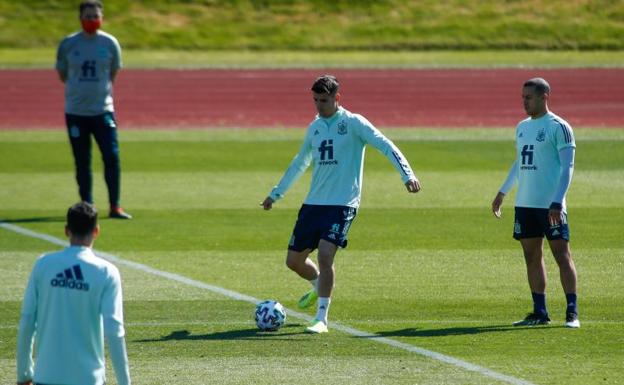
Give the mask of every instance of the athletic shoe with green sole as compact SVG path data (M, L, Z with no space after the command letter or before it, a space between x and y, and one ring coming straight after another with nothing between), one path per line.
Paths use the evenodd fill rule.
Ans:
M303 309L307 308L316 303L318 296L317 292L313 289L311 289L311 290L304 294L300 299L297 304L298 308Z
M326 324L322 321L320 320L314 319L308 327L306 327L305 332L313 334L328 333L328 328Z

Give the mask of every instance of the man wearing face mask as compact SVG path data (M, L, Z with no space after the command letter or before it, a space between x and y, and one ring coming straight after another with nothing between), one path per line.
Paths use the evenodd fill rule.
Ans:
M121 48L115 37L100 30L103 17L103 7L101 2L96 0L83 0L79 6L79 16L83 31L74 33L63 39L58 48L57 54L56 69L62 82L65 83L65 109L66 123L75 163L76 179L82 201L93 203L91 160L91 136L92 134L102 154L105 180L107 185L110 205L109 218L132 219L120 206L120 166L119 147L117 139L117 126L114 114L112 88L115 77L121 66Z

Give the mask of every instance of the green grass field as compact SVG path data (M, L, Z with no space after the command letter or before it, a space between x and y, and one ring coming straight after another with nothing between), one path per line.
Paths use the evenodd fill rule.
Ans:
M140 49L215 50L306 50L310 51L375 50L469 49L620 50L624 48L624 5L621 1L607 0L581 1L552 0L547 2L536 0L512 1L482 0L430 0L412 1L390 0L362 1L335 0L330 2L317 0L149 0L106 0L104 10L105 20L104 29L113 33L127 48ZM22 1L0 0L0 47L27 48L56 46L61 38L78 28L76 2L53 0L36 0Z
M502 220L494 219L488 208L513 159L512 130L390 130L385 130L407 156L424 185L421 194L407 194L391 164L372 148L367 153L362 206L350 232L349 247L337 254L337 281L329 321L405 344L434 351L533 384L624 384L624 280L624 130L576 129L577 157L574 178L568 197L573 252L579 275L579 295L582 329L572 330L562 328L565 303L553 257L546 258L550 281L547 292L553 325L539 328L515 328L508 326L530 310L530 296L519 246L512 238L513 195L506 200ZM303 130L120 131L123 173L122 190L123 204L136 218L128 223L101 218L102 234L95 248L127 260L260 299L275 298L291 309L308 286L284 265L285 250L298 208L309 186L307 174L271 212L264 212L258 205L276 183L300 144ZM132 374L135 384L311 384L496 384L504 382L368 338L333 329L328 335L313 336L301 334L306 320L290 316L287 325L276 333L257 333L252 319L253 305L198 287L165 278L119 263L124 285L127 339ZM0 131L0 220L62 239L65 208L78 200L69 145L63 131ZM21 298L32 263L40 253L58 249L56 245L0 228L0 384L15 382L15 343ZM106 200L99 159L94 155L96 200L105 215ZM110 365L108 383L116 384Z

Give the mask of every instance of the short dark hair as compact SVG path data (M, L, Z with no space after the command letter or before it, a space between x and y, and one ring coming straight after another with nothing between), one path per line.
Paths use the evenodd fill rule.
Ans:
M538 94L541 95L546 94L550 94L550 85L545 79L538 77L527 80L524 84L523 87L534 87Z
M83 237L92 233L97 225L97 218L98 214L94 205L86 202L81 202L75 204L68 209L67 216L67 227L72 234L79 237Z
M79 13L82 15L83 10L87 8L96 8L100 10L101 12L103 9L103 5L100 1L96 0L84 0L80 2L79 7Z
M328 94L333 96L338 92L339 88L339 83L335 76L331 75L322 75L316 79L311 88L312 91L319 94Z

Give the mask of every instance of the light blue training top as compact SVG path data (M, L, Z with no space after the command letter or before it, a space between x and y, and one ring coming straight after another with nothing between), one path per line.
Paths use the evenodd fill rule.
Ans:
M407 160L398 148L366 119L361 115L352 113L340 106L338 110L331 118L317 117L308 127L302 146L280 181L273 189L269 195L274 201L281 199L290 187L312 163L313 169L310 190L303 203L313 205L331 205L359 207L361 195L365 146L369 143L389 159L399 173L403 182L416 178Z
M20 327L18 335L17 370L18 382L30 379L37 383L52 384L87 384L100 385L105 382L105 366L104 337L124 337L121 279L118 269L111 263L94 255L90 247L72 246L58 252L44 255L37 260L31 273L22 304ZM123 368L117 374L118 382L129 384L128 365L125 352L117 358L111 354L116 369ZM33 334L35 358L33 363Z
M513 165L507 180L500 191L507 194L517 179L518 185L515 206L533 208L549 208L552 202L561 204L565 212L566 206L565 196L571 180L571 171L573 167L573 151L565 152L576 147L572 129L566 121L552 112L548 112L543 116L536 119L528 118L520 122L516 128L516 160ZM563 158L567 164L562 164Z

